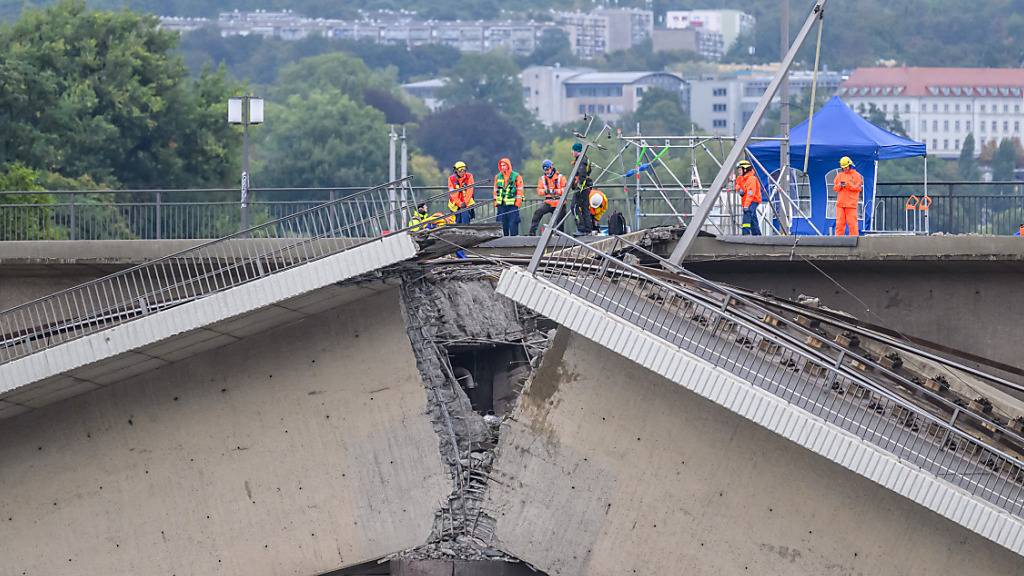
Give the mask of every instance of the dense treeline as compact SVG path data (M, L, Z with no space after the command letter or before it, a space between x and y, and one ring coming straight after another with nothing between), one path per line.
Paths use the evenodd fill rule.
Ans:
M859 0L855 2L833 2L828 6L823 51L824 62L834 68L845 68L871 64L879 60L892 60L913 65L950 66L1020 66L1024 57L1024 36L1018 33L1024 26L1024 0ZM91 6L110 9L129 8L140 11L179 16L213 16L221 10L288 9L313 17L353 17L358 9L415 9L425 17L441 19L487 19L498 15L523 19L543 17L549 9L591 8L596 3L589 1L524 0L513 5L495 0L468 2L457 0L355 0L343 2L323 0L91 0ZM653 5L656 16L670 9L701 8L737 8L753 13L759 20L756 33L736 46L731 58L735 60L769 61L778 59L778 0L656 0ZM45 0L0 0L0 17L11 20L25 6L48 4ZM810 0L791 0L794 35L811 4ZM643 0L619 0L608 4L641 6L647 3ZM747 53L750 45L756 50L752 57Z

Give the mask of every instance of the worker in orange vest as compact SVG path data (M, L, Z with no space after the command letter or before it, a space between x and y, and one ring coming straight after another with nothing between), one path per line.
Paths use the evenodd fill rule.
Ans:
M762 200L761 189L761 184L750 162L742 159L737 165L738 172L735 182L736 191L741 194L741 205L743 209L742 234L746 235L761 236L761 232L758 219L758 209Z
M536 235L542 218L548 214L554 214L560 200L567 186L566 177L557 171L551 160L544 160L542 164L542 174L538 180L537 189L537 194L544 199L544 205L537 209L533 215L529 235ZM559 220L559 216L552 216L551 222L553 223ZM564 220L558 227L564 232Z
M864 179L855 169L854 163L847 155L839 160L840 170L835 179L833 189L837 194L835 235L840 236L847 235L847 226L850 236L858 236L858 207L860 195L863 191Z
M502 225L504 236L517 236L519 232L520 220L520 208L524 199L524 186L522 176L517 172L513 171L510 159L506 157L499 160L498 165L499 171L494 180L494 206L496 207L497 219Z
M474 176L468 172L466 164L459 160L453 166L453 172L448 178L449 201L449 209L456 213L456 224L469 224L474 216L476 211L472 208L475 203L474 196Z

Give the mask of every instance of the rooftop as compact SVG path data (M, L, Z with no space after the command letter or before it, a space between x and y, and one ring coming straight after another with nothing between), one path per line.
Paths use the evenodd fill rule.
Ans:
M662 75L669 76L681 80L679 76L670 73L657 71L643 71L639 72L588 72L576 75L566 80L565 84L628 84L633 83L650 76Z
M853 71L840 90L840 95L907 96L996 97L1021 96L1024 88L1024 69L1014 68L942 68L904 67L880 68L859 68Z

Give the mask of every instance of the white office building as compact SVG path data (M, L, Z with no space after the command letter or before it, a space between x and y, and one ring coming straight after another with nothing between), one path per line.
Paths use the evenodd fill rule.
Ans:
M772 76L758 75L739 75L724 77L715 77L690 80L690 98L689 107L691 119L695 124L708 133L731 136L738 134L752 115L755 108L772 80ZM832 71L821 71L818 75L817 94L827 96L837 93L843 79L840 73ZM811 88L813 76L809 71L795 71L790 73L789 82L792 99L798 99ZM775 106L779 102L776 97Z
M669 29L680 29L691 28L703 31L721 34L724 45L724 50L728 51L741 35L753 33L756 23L756 18L749 14L736 10L668 10L665 15L665 27Z
M846 103L856 110L874 105L891 119L900 119L909 137L926 143L930 155L950 158L959 156L966 135L973 133L979 152L983 142L996 142L1006 139L1021 139L1024 120L1024 69L944 68L922 68L897 67L893 68L862 68L855 70L841 86L839 93Z

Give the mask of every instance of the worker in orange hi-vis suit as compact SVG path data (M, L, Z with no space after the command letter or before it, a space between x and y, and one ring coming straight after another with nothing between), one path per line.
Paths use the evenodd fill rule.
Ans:
M846 236L848 227L850 236L858 236L858 207L860 195L863 191L864 181L862 175L858 173L852 160L845 155L839 162L841 169L834 181L834 190L837 194L835 235L840 236Z

